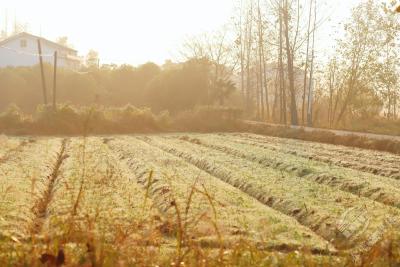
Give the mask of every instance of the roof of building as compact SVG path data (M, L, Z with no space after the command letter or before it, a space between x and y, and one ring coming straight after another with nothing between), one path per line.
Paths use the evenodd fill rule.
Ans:
M77 52L77 50L71 48L57 43L46 39L45 38L33 35L26 32L22 32L17 34L16 34L9 37L1 41L0 40L0 45L3 45L13 40L17 39L21 37L28 37L36 39L38 39L53 46L59 47L59 48L75 52Z

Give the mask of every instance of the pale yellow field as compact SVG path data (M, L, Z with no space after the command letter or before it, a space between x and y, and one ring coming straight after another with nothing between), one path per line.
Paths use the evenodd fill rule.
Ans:
M2 137L0 153L0 263L10 265L38 265L59 266L57 260L69 266L83 265L94 266L152 266L180 261L186 264L207 266L236 264L246 266L249 258L262 265L286 262L297 266L309 261L318 266L345 265L352 259L374 247L379 240L370 238L383 235L397 226L395 222L400 221L400 182L396 179L400 173L400 156L385 153L247 134L170 134L166 135L150 135L73 138L27 138Z

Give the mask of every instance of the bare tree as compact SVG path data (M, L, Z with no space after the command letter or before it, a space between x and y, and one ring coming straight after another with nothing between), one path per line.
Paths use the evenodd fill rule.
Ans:
M258 34L258 71L257 84L259 88L258 90L259 92L259 100L261 108L261 114L260 119L264 119L265 114L264 99L264 88L266 89L265 79L264 80L265 75L265 71L264 69L265 63L263 49L264 45L263 40L263 28L262 17L261 13L260 0L258 0L257 5L257 12L258 16L257 20ZM269 117L268 95L268 91L267 90L265 91L266 95L266 97L267 103L266 101L267 109L267 117Z
M279 74L280 96L280 107L281 105L280 112L280 122L285 124L286 126L287 122L286 103L286 95L285 74L283 60L283 16L282 11L284 3L284 0L280 0L279 5L278 13L279 15L279 57L278 55L279 64L278 69L279 67Z
M329 96L328 115L328 122L330 129L333 125L334 118L333 105L333 100L335 92L335 88L337 84L336 82L337 62L335 57L329 64L328 67L328 84Z
M315 48L315 35L316 29L317 13L317 9L316 0L315 0L314 11L314 24L312 36L312 51L310 67L310 76L309 80L308 97L308 101L307 124L308 126L312 126L312 122L313 120L312 116L313 100L313 87L314 81L313 83L314 68Z
M310 0L310 6L308 20L307 36L306 51L305 63L304 76L303 94L302 101L302 123L304 126L305 122L305 102L306 94L308 70L309 56L310 36L311 35L310 33L312 13L313 0Z
M291 44L289 35L290 27L290 21L289 17L290 7L288 3L288 0L284 0L283 3L284 3L281 9L283 19L285 44L287 64L287 68L289 84L290 100L290 105L291 125L298 125L298 117L296 100L295 85L294 62L294 49L293 49L296 45L296 41L298 32L299 22L297 21L294 45ZM297 0L298 12L300 7L299 0ZM299 19L299 13L298 16Z

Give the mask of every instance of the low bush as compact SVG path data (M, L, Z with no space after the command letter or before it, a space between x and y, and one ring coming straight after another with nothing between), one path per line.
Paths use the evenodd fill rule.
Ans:
M196 132L223 131L236 131L241 129L241 124L238 120L241 111L233 109L217 107L199 107L193 110L180 113L172 118L167 110L155 115L149 108L137 108L131 105L120 108L114 107L106 107L97 105L82 107L77 107L66 104L59 104L56 109L50 106L40 105L34 114L28 115L24 114L16 105L11 105L7 110L0 114L0 133L15 135L71 135L94 134L115 134L148 133L178 131L192 131Z
M23 114L17 107L13 105L4 112L0 114L0 132L5 134L26 135L70 135L93 134L106 134L151 132L160 131L168 127L168 114L164 112L159 115L155 115L148 109L139 109L129 105L122 108L108 108L100 106L82 107L76 107L66 104L58 105L56 109L50 106L40 105L34 114L30 115Z
M0 127L11 127L16 128L20 126L25 120L22 112L19 108L19 107L14 104L11 104L4 112L0 113Z

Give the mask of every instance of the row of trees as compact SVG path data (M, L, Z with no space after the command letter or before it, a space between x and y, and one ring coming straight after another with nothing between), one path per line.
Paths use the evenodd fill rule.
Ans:
M128 65L117 66L113 65L93 66L78 72L64 69L58 70L57 89L58 102L65 102L77 105L89 105L93 103L110 106L121 106L132 104L138 107L149 107L156 112L168 110L172 113L177 113L203 105L223 104L225 99L234 91L234 85L231 81L216 80L214 76L213 65L208 59L193 59L177 64L168 62L162 66L150 63L135 67ZM32 67L6 68L0 70L0 109L5 109L10 103L14 103L26 112L32 112L36 109L37 105L42 103L40 72L39 66ZM45 64L45 75L49 77L52 75L52 66Z
M312 90L314 67L315 31L318 25L317 16L317 3L313 0L306 1L298 0L291 1L287 0L273 0L269 1L249 0L240 2L238 9L238 18L235 22L236 40L236 54L239 64L237 73L240 77L240 86L247 113L259 119L280 122L285 124L289 122L294 125L312 120L311 105Z
M400 25L397 16L391 11L393 7L370 0L359 5L353 12L352 18L345 26L345 36L338 41L336 54L330 61L326 68L324 89L323 96L328 99L328 121L331 126L339 124L349 116L362 117L372 117L378 115L382 115L389 119L397 119L399 105L398 100L400 93L397 83L398 83L399 64L398 60L399 36Z
M399 22L392 5L370 0L360 3L352 12L352 16L344 25L342 38L335 40L319 40L317 33L329 17L325 13L319 0L239 0L233 26L219 32L191 39L184 45L185 57L206 58L214 64L215 78L224 80L235 79L241 93L242 105L248 116L262 120L284 123L310 125L314 123L324 126L336 127L355 119L384 116L389 119L397 119L399 106L399 90L397 83L399 68L397 52L399 48ZM317 57L317 50L323 45L335 43L335 52L333 58Z
M172 112L178 112L199 105L231 105L242 108L249 118L294 125L302 124L337 127L355 120L378 117L384 117L391 120L399 118L400 91L397 85L399 69L398 57L400 24L390 5L371 0L364 1L355 8L343 29L344 35L337 40L319 40L317 33L329 17L325 15L319 0L237 0L237 14L232 24L216 32L194 37L186 41L182 49L183 63L168 62L161 67L151 63L136 67L126 65L118 66L108 65L99 66L99 55L91 50L86 58L86 68L78 73L65 70L60 71L58 80L59 100L83 105L95 102L107 105L124 105L130 103L140 107L148 106L157 111L168 109ZM31 111L40 101L40 85L38 69L18 68L0 70L0 87L1 91L0 108L11 102L15 102L27 111ZM318 49L323 45L335 43L335 52L331 58L317 56ZM59 38L59 42L68 45L67 38ZM48 76L52 72L47 66Z

